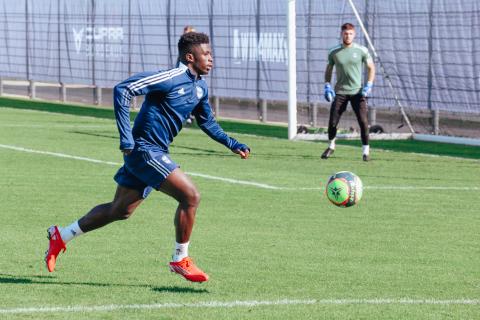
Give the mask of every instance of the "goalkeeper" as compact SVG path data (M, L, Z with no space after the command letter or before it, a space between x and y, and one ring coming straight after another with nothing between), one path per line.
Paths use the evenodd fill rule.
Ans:
M325 150L321 156L322 159L327 159L334 153L337 128L341 116L345 111L349 101L359 123L362 145L362 157L364 161L369 161L370 157L368 127L368 121L367 98L371 91L375 75L375 68L373 60L366 47L353 42L356 34L354 25L348 23L344 23L341 28L342 43L331 49L328 55L328 61L325 73L325 78L324 95L326 100L331 103L328 129L329 147ZM367 82L362 88L362 68L365 63L367 70ZM332 88L331 81L334 66L336 70L336 79L335 90Z
M200 128L208 135L244 159L248 158L250 150L247 146L228 136L216 122L209 104L207 84L201 76L208 74L213 64L208 35L202 33L190 32L182 36L177 44L182 64L177 68L159 72L146 72L134 75L114 87L114 109L120 137L120 149L124 156L124 165L119 169L114 178L118 185L113 201L98 205L78 220L64 228L53 225L48 230L49 246L44 260L50 273L54 270L58 254L66 249L66 243L81 234L95 230L115 221L129 218L135 210L153 189L160 191L175 199L178 203L174 219L176 239L170 264L170 270L193 282L203 282L208 280L208 275L195 265L188 253L189 242L200 198L198 190L188 177L170 157L168 151L169 145L182 128L182 124L193 113ZM145 100L131 129L129 111L131 99L139 95L145 95Z

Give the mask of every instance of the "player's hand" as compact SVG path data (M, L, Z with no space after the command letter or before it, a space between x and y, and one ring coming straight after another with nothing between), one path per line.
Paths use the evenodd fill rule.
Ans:
M324 95L325 99L329 102L332 102L334 97L335 97L335 93L333 89L330 84L331 83L325 83L324 90Z
M249 156L250 152L250 148L247 146L243 144L236 149L232 151L235 152L233 153L239 154L242 159L247 159Z
M120 151L124 154L123 155L127 156L131 154L133 150L134 149L123 149Z
M238 154L240 155L242 159L246 159L249 157L250 151L248 150L244 150L246 151L239 150Z
M367 96L370 92L373 86L373 83L369 82L367 82L367 84L363 87L362 92L361 91L362 96L367 97Z

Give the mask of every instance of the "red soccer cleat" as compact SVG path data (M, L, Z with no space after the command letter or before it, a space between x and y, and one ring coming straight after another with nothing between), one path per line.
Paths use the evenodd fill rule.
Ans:
M177 273L184 277L186 279L193 282L204 282L208 280L209 276L196 266L193 261L190 257L184 257L181 261L175 262L169 262L170 271Z
M66 248L65 244L62 239L59 231L57 226L52 226L47 230L49 242L49 247L45 255L45 261L49 272L53 272L55 268L56 263L56 259L61 250L62 251L65 252Z

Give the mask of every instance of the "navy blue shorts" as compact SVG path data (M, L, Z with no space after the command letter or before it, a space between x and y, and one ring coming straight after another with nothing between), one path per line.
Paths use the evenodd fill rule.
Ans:
M156 151L140 150L134 149L130 155L124 157L124 165L117 172L114 177L114 180L120 185L129 188L137 190L142 194L143 198L146 198L153 188L158 190L160 186L170 173L178 167L176 163L172 161L167 153Z

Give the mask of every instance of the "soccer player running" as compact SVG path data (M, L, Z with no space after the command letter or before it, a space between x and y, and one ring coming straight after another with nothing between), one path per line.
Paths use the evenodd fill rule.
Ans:
M337 128L341 116L345 111L349 101L359 123L362 145L362 157L364 161L370 161L368 122L367 97L372 88L375 75L375 66L373 60L366 47L353 42L356 34L354 25L346 23L341 26L342 43L329 50L328 61L325 73L325 77L324 96L327 101L331 103L328 130L329 146L320 157L323 159L327 159L334 153ZM364 63L367 68L367 83L362 87L362 69ZM335 90L333 90L331 84L332 72L335 65L336 71L336 79Z
M208 101L208 91L206 83L202 76L208 74L213 63L208 35L202 33L190 32L182 36L177 44L182 64L179 68L158 72L146 72L135 75L116 85L114 89L114 110L120 138L120 148L124 156L124 164L113 178L118 184L113 201L98 205L81 218L65 228L51 226L48 230L49 246L45 259L47 267L50 272L54 271L58 254L66 249L66 244L74 238L82 234L102 227L112 222L129 218L137 208L153 189L163 192L178 201L174 220L176 239L172 260L169 264L170 270L193 282L203 282L208 280L208 275L196 266L188 254L189 241L200 200L199 192L193 183L170 157L168 151L169 145L182 128L183 123L191 113L195 116L199 127L214 140L224 145L243 159L248 159L250 151L247 145L240 143L226 134L215 120ZM145 100L132 128L130 124L129 111L131 98L140 95L145 95Z

